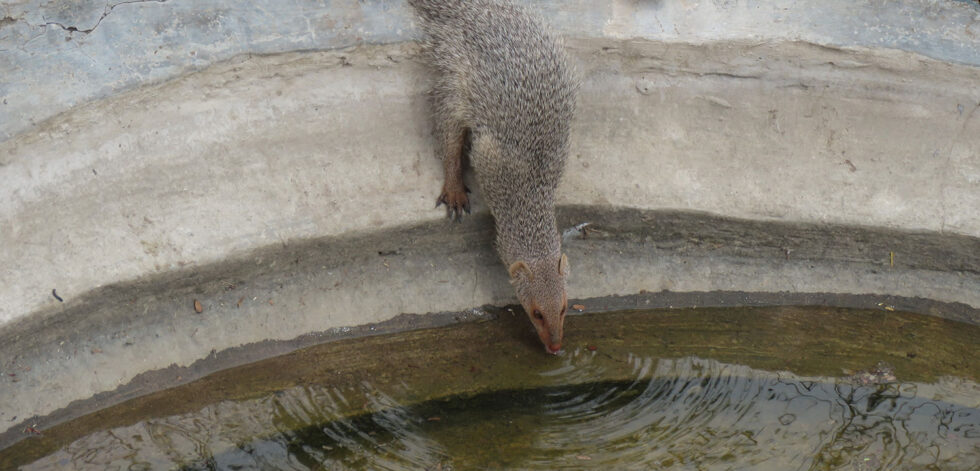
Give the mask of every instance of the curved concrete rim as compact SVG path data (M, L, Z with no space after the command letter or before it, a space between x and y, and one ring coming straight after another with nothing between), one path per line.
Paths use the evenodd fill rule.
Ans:
M484 292L497 306L512 302L511 288L491 246L493 222L484 213L459 224L441 221L374 233L282 244L218 263L104 288L2 329L4 371L18 371L19 382L7 384L2 418L18 416L0 438L5 447L25 437L19 431L35 422L53 425L156 390L187 383L220 370L332 340L422 328L480 319L488 315L481 307L440 313L405 308L452 297L459 290ZM574 304L583 303L590 312L636 308L768 305L819 305L919 312L980 326L980 272L980 240L968 237L848 226L748 221L699 213L563 206L558 213L561 228L589 221L586 231L569 231L564 246L574 264L570 288ZM393 307L406 314L387 320L367 315ZM346 316L346 323L324 330L322 321ZM195 312L195 300L204 310ZM45 390L40 402L36 390Z
M231 254L289 241L388 229L442 217L430 207L440 183L439 164L433 157L427 101L428 72L412 43L333 51L242 57L201 72L106 99L48 121L41 130L0 143L2 177L0 262L0 325L56 305L51 290L73 298L96 288L184 267L216 263ZM972 137L980 134L980 69L943 63L905 52L831 48L798 42L675 44L638 40L591 40L569 41L581 65L583 84L567 172L559 191L559 204L701 211L749 219L821 222L980 236L980 142Z

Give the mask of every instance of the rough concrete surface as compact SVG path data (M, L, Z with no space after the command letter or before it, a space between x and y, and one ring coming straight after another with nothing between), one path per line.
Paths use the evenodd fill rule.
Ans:
M425 91L431 78L415 47L409 11L401 2L258 2L242 13L220 1L72 2L25 0L0 5L0 168L0 372L0 421L6 429L127 383L146 371L187 365L226 349L381 322L403 313L452 312L513 301L513 294L490 247L492 225L475 187L475 216L456 226L432 208L440 186L440 165L434 159ZM831 301L842 295L976 323L980 302L980 111L980 5L963 1L831 2L581 2L541 1L579 63L582 88L568 171L559 190L563 229L585 221L597 226L590 239L569 238L572 297L582 299L651 292L797 293Z
M414 19L404 0L254 0L244 4L224 0L8 0L0 4L0 142L70 108L132 88L166 80L247 53L269 54L288 51L333 49L368 43L390 43L411 40L417 35ZM974 0L920 0L876 1L824 0L816 3L790 0L518 0L541 11L555 28L573 37L648 38L667 41L698 43L722 40L782 41L797 40L825 45L901 49L952 62L980 65L980 5Z
M245 57L164 84L142 88L86 106L48 122L41 130L0 143L0 155L5 155L0 220L4 221L0 283L5 301L0 308L0 322L8 322L37 309L58 305L51 288L68 300L94 288L176 268L216 262L230 254L294 240L393 227L443 217L432 205L440 184L439 163L433 158L425 97L426 73L412 44L360 47L353 50ZM583 85L568 171L560 191L560 203L700 210L738 217L857 224L979 235L980 129L980 69L941 63L907 53L839 50L799 43L672 45L643 41L587 41L573 41L571 48L581 60Z

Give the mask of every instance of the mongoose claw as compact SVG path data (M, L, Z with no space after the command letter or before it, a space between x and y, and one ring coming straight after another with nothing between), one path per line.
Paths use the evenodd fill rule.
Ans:
M445 204L447 208L447 216L457 222L461 221L463 216L463 212L470 214L471 209L467 193L470 191L465 187L461 190L450 191L444 188L442 193L437 199L435 208L437 208L441 205Z

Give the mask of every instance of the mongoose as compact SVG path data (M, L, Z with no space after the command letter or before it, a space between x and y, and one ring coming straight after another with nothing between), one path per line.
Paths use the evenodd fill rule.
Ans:
M445 204L450 217L457 220L470 210L468 191L463 182L463 156L465 150L496 224L496 248L507 269L519 300L549 353L560 351L567 305L566 280L570 271L555 222L555 194L565 166L569 143L569 131L575 109L577 85L570 62L559 38L527 11L504 0L408 0L420 16L427 54L437 74L432 94L437 150L444 167L445 181L435 206Z

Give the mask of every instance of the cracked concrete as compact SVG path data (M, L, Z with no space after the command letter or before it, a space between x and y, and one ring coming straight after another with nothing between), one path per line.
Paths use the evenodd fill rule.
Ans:
M107 17L108 17L117 6L139 3L165 3L169 0L131 0L127 1L121 1L114 3L106 2L102 13L91 27L85 28L74 25L66 25L65 22L77 20L76 15L80 13L89 13L95 11L84 4L59 4L72 7L58 12L60 17L64 17L63 22L53 21L49 21L45 18L46 22L40 25L31 25L36 27L51 26L56 26L67 32L72 33L77 32L83 34L88 34L93 32L102 22Z

